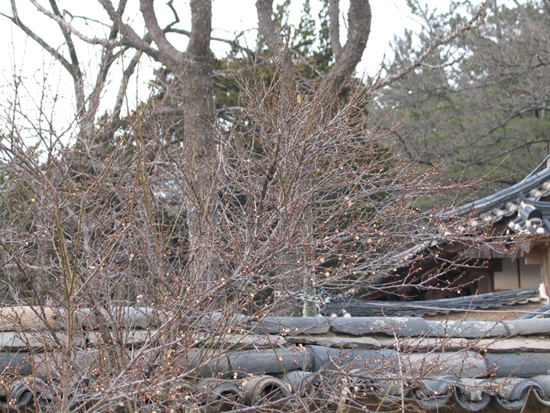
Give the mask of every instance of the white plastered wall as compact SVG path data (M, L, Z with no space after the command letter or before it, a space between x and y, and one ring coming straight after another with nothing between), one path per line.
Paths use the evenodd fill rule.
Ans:
M542 266L538 264L526 264L524 257L513 260L505 257L502 261L502 271L494 271L494 285L495 291L501 291L538 286L543 281L542 276Z

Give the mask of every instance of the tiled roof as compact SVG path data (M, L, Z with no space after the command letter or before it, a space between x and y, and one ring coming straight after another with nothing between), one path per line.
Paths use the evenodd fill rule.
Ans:
M277 377L281 393L291 397L293 391L307 397L316 392L327 400L342 400L342 382L348 383L347 403L371 398L377 403L399 406L401 401L418 405L423 409L434 409L454 405L456 410L477 411L486 407L492 400L502 409L515 410L522 409L529 394L543 407L550 407L550 346L546 339L550 330L550 319L516 320L503 322L430 321L415 317L302 318L284 317L267 317L261 320L240 316L234 326L252 334L283 336L288 345L276 349L268 348L227 355L227 362L217 364L233 374L235 369L249 377L271 377L271 385ZM280 363L273 364L267 361L276 358ZM216 380L216 371L209 380Z
M550 168L545 168L537 172L536 170L526 178L517 184L491 195L447 212L438 217L444 221L449 221L456 232L465 233L482 228L486 228L498 223L508 221L507 234L540 235L550 235L550 201L545 199L550 199ZM391 257L387 263L387 268L396 269L409 266L414 260L432 251L439 251L449 243L447 230L432 238L427 240Z
M550 407L550 319L518 320L498 322L430 321L417 317L250 317L239 315L212 314L196 321L193 336L174 341L170 348L170 371L174 373L174 396L184 389L188 408L193 402L205 412L212 413L230 408L274 409L277 403L287 403L282 410L306 401L334 407L371 403L400 406L401 401L425 409L454 405L463 411L481 410L492 400L504 409L521 410L530 394L543 407ZM2 380L13 380L13 372L26 377L15 382L9 389L12 406L33 410L33 383L40 384L42 394L60 394L55 353L64 350L64 316L56 309L46 308L38 313L23 307L0 311L0 331L4 338L0 361ZM167 353L163 345L166 335L156 332L172 315L145 308L112 308L108 316L118 315L120 319L112 320L124 334L120 350L129 361L125 374L143 379L158 367L159 353ZM101 341L97 330L99 314L82 308L76 316L86 328L77 332L84 345L75 345L72 361L86 374L111 374L104 368L106 349L119 339ZM53 331L46 325L53 321L60 330ZM85 391L82 400L73 400L78 405L87 401ZM42 395L37 404L50 402ZM9 407L6 402L0 401L0 408Z
M452 312L462 312L470 310L485 309L530 303L540 302L539 286L520 289L491 293L435 300L401 302L397 301L376 301L335 298L328 302L323 310L324 315L348 313L355 317L376 316L423 316L441 314L448 314Z
M509 224L509 231L514 233L525 232L536 234L550 234L550 202L543 199L550 196L550 168L546 168L529 176L517 184L484 198L450 211L447 215L454 218L459 216L466 217L465 227L470 229L490 226L507 218L514 218Z

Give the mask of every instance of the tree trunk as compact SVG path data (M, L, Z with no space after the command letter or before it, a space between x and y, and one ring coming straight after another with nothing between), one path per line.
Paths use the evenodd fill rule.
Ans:
M211 0L190 0L192 30L190 34L189 43L186 53L179 52L167 39L159 25L154 11L153 0L140 0L140 8L151 36L161 52L155 57L169 68L177 76L182 90L184 131L183 155L187 169L183 171L187 181L185 200L188 227L190 271L189 278L193 281L200 281L213 280L216 273L213 233L217 194L215 175L217 167L217 154L214 137L215 110L214 105L214 92L212 76L214 58L210 49L212 10ZM208 287L213 284L208 281Z
M215 111L213 97L213 89L212 72L214 60L211 55L203 56L196 56L186 53L186 60L180 80L183 91L184 117L184 155L188 169L185 173L188 185L186 197L187 224L189 231L189 242L190 278L197 281L206 281L210 287L217 274L217 268L213 242L214 236L217 190L216 186L217 154L214 136L214 127Z

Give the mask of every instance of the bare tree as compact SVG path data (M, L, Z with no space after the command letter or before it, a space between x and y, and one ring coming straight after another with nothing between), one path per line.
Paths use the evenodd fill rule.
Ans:
M190 1L191 30L179 29L178 7L167 2L175 20L162 28L152 0L141 0L138 7L145 26L139 29L126 23L127 1L97 0L107 16L104 23L63 9L56 0L45 6L37 0L30 0L37 11L58 25L64 40L62 49L49 44L19 13L17 0L2 14L49 53L71 76L75 92L75 128L58 129L56 116L42 110L36 123L16 99L4 118L1 134L2 214L1 254L5 305L22 305L46 326L34 335L22 334L32 350L32 338L44 343L47 352L31 351L28 357L46 372L43 379L60 384L40 408L58 411L131 411L190 406L195 394L189 384L232 347L217 343L245 312L260 320L283 306L294 313L304 292L314 295L321 289L350 293L376 282L389 257L405 246L425 240L431 218L416 209L416 200L434 189L428 175L415 173L410 161L393 154L379 123L369 121L366 108L374 90L351 79L368 41L371 15L368 0L351 0L345 46L339 39L339 1L329 2L335 61L325 76L308 81L307 96L299 88L295 57L274 21L272 0L258 0L259 30L269 47L272 58L255 61L251 68L226 72L240 86L240 105L230 123L217 120L214 102L214 57L211 50L211 0ZM156 96L123 116L122 108L131 78L145 54L169 72L168 93ZM122 78L113 107L100 117L107 82L117 63L122 63ZM98 53L96 72L84 69L84 50ZM448 36L456 36L482 20L483 12ZM171 35L188 36L187 49L177 49ZM15 98L21 93L18 80L12 85ZM43 109L49 102L45 93L37 105ZM266 81L261 72L268 66L272 75ZM52 316L43 309L50 306L57 310ZM154 320L154 329L140 319ZM25 325L16 311L15 321Z
M449 170L449 176L468 178L489 173L507 187L529 173L548 153L549 136L546 132L548 123L548 64L549 60L547 4L538 0L503 5L498 2L491 3L486 24L478 30L468 32L443 51L432 55L417 72L388 88L379 113L383 117L391 107L395 108L395 121L400 122L405 116L409 124L394 137L400 141L400 148L406 156L415 157L423 164L440 164ZM420 55L429 49L441 26L456 17L447 13L433 14L417 6L425 22L425 30L421 36L421 47L415 48L411 32L395 43L395 58L390 67L390 73L401 72L409 63L411 54Z

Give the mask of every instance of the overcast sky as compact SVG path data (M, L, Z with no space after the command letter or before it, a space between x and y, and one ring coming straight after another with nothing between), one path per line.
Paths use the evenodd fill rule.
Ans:
M39 106L38 100L44 92L54 97L55 104L63 108L59 113L66 113L68 120L73 118L73 114L68 110L74 97L70 77L32 40L27 37L4 17L0 16L0 30L2 54L0 61L0 86L3 91L0 105L5 109L13 89L13 73L24 80L24 88L18 93L26 95L27 103L24 107L34 100L34 106ZM373 15L369 42L358 70L361 73L376 74L384 57L391 58L390 42L396 34L401 34L406 27L414 29L419 27L410 14L404 0L370 0ZM213 18L214 36L230 39L234 37L233 33L243 31L250 33L248 38L251 43L256 37L253 28L257 26L255 0L214 0ZM52 45L66 54L61 34L56 24L35 10L28 0L17 0L20 14L24 22ZM98 26L84 26L78 16L79 14L93 17L99 21L107 21L103 9L93 0L58 0L61 9L67 8L71 13L80 30L90 29L88 35L97 35ZM145 99L149 92L146 85L156 64L149 59L144 58L139 72L130 91L135 102ZM137 1L131 0L128 7L129 20L140 34L143 26L139 14ZM80 43L80 59L86 71L95 71L99 57L92 52L84 53ZM176 1L181 20L180 28L189 28L188 1ZM157 14L168 23L172 17L165 0L156 1ZM291 21L299 21L302 0L294 0ZM442 11L448 8L449 0L425 0L433 7L438 7ZM224 43L214 42L211 47L218 56L223 56ZM8 0L2 0L0 4L0 12L11 14ZM311 0L315 15L318 10L318 1ZM113 82L113 88L107 88L106 93L113 93L118 87ZM341 12L347 15L347 5L342 3ZM176 44L181 51L185 48L185 44ZM39 0L47 9L48 1ZM178 36L178 42L184 42L183 36Z
M390 56L389 42L393 40L394 35L403 33L405 28L418 28L419 25L410 14L405 0L370 0L373 17L372 21L370 38L359 69L362 73L365 69L371 74L375 74L379 68L384 55ZM257 20L255 8L255 0L214 0L214 17L213 26L218 29L216 32L222 37L224 31L232 32L241 28L254 28L257 24ZM442 10L447 10L450 0L421 0L422 4L428 3L432 7L437 7ZM291 17L296 24L299 20L302 0L292 0L293 7ZM340 13L347 14L347 4L343 1ZM316 0L310 0L313 7L318 6ZM317 15L318 8L312 14Z
M373 17L369 42L361 67L371 72L376 71L385 52L389 55L389 43L395 34L401 34L405 27L413 28L418 26L408 11L405 0L371 0L371 4ZM232 38L233 32L251 30L257 26L257 20L255 6L255 0L213 0L213 18L214 36ZM13 27L8 20L2 17L0 25L0 34L2 38L2 48L6 48L1 55L10 57L0 61L0 68L10 71L10 66L15 62L10 61L14 53L16 60L22 58L21 52L31 50L32 60L36 60L36 47L26 44L19 29ZM19 0L19 9L25 23L44 36L58 36L55 25L45 23L45 18L34 11L28 0L23 1ZM81 1L85 8L80 10L75 0L59 0L61 10L66 7L73 14L91 13L94 18L101 19L103 11L99 6L92 7L97 3L91 0ZM294 0L291 17L296 23L300 16L301 0ZM179 1L183 4L179 7L182 26L188 26L186 17L187 5L188 1ZM443 9L448 7L449 0L427 0L431 7L437 7ZM167 1L157 1L157 10L162 17L162 11L169 10L164 5ZM5 0L0 7L0 11L9 14L9 2ZM218 51L222 50L222 45L214 43L212 47ZM318 8L317 0L311 0L312 6ZM342 13L346 12L347 5L343 4L341 8ZM7 50L11 44L15 44L15 49ZM166 14L167 19L171 18L171 14ZM48 3L42 0L46 8ZM62 42L60 36L57 45ZM251 41L255 38L251 35Z

